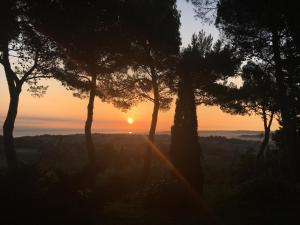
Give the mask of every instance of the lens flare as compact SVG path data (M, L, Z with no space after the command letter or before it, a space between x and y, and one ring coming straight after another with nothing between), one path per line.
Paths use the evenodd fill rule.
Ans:
M181 173L172 163L160 150L147 136L143 136L147 144L149 145L153 155L154 156L160 161L167 166L167 167L175 176L181 184L195 201L197 205L197 207L201 210L203 214L206 218L209 223L209 224L216 225L223 225L223 223L215 214L206 204L203 200L202 198L189 182Z

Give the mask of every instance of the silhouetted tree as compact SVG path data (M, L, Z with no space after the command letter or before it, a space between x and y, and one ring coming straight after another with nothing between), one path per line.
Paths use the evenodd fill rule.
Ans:
M213 45L213 39L211 35L206 35L202 29L197 35L193 35L191 44L188 48L190 55L188 60L186 60L189 70L193 75L193 81L195 89L196 103L198 105L202 104L207 105L218 105L217 98L222 98L224 93L228 90L223 83L226 83L228 78L233 78L238 76L238 72L241 61L241 59L237 51L227 44L222 43L222 41L218 40Z
M179 31L180 22L175 0L156 1L140 0L129 0L126 10L128 14L126 24L131 36L132 44L132 52L133 60L131 64L131 71L126 78L120 81L119 89L126 89L135 93L135 99L139 101L147 100L153 103L153 109L151 123L148 136L150 143L145 154L143 177L145 181L148 179L151 166L152 156L152 145L154 142L159 110L168 110L172 101L170 86L172 80L175 63L175 57L179 51L180 40Z
M300 46L300 26L298 22L300 18L297 7L295 7L295 2L292 0L288 0L283 3L276 2L277 6L275 6L276 8L280 10L280 14L282 15L282 18L286 20L286 25L297 47L297 51L299 52ZM187 2L191 2L195 7L196 16L204 21L209 22L213 22L216 18L217 14L218 6L224 3L226 4L226 1L218 0L187 0ZM257 2L253 4L260 3L258 2Z
M38 84L38 81L42 78L51 78L53 68L57 66L59 62L58 56L56 53L56 47L53 42L36 30L32 24L28 16L28 9L32 6L25 1L19 0L10 0L1 5L1 13L0 56L0 62L3 66L8 86L10 100L7 115L3 127L3 133L5 154L7 161L8 167L11 171L17 168L17 158L14 143L13 132L18 109L19 100L22 88L26 82L29 86L28 90L35 96L41 96L44 94L47 87Z
M244 98L244 105L247 111L251 113L252 112L258 115L262 118L264 130L264 137L259 149L257 157L260 158L265 155L265 151L269 143L271 127L273 119L275 115L278 111L274 97L274 93L276 93L276 87L274 81L274 70L266 65L262 65L256 64L252 62L248 62L243 68L242 78L244 83L240 91L242 93L238 96L241 98Z
M214 21L216 17L217 3L218 5L219 0L187 0L185 1L190 2L195 6L194 10L196 14L197 17L204 21L209 23L214 22Z
M261 144L257 155L258 159L262 158L265 154L265 152L269 142L272 122L275 116L278 112L278 107L275 100L276 86L274 82L275 79L274 74L274 68L264 64L260 63L256 63L249 61L242 69L240 75L242 79L243 83L239 89L235 86L228 87L222 94L217 97L217 101L223 111L228 113L245 115L246 114L255 114L261 117L263 122L264 134L263 140Z
M203 178L202 174L200 157L201 153L198 141L197 125L196 105L201 104L211 105L218 104L218 94L224 94L224 90L228 89L217 83L235 75L241 60L236 53L235 50L226 45L224 46L221 41L217 41L214 45L211 35L206 35L204 31L200 31L198 35L193 35L191 44L180 54L178 65L178 71L180 78L174 123L172 130L171 157L175 165L190 181L200 193L202 192Z
M203 191L203 176L201 160L201 150L200 145L198 139L198 126L196 110L195 98L191 75L179 69L180 76L180 80L178 90L178 98L176 102L176 107L174 120L174 124L171 129L171 143L170 154L172 162L175 166L195 189L201 195Z
M287 25L291 35L294 41L298 52L300 52L300 26L298 21L300 20L300 15L299 15L297 7L295 7L295 2L292 0L287 0L289 1L285 1L284 4L281 4L280 8L282 11L282 13L287 22Z
M276 102L278 103L283 129L283 150L287 164L286 166L290 176L294 179L299 179L300 175L299 164L300 156L299 147L297 143L297 107L299 100L299 50L297 47L297 33L290 31L297 26L295 20L289 18L286 7L290 2L288 1L286 5L276 1L230 1L225 0L219 1L218 8L217 23L220 28L232 42L243 54L246 59L255 59L271 65L274 67L275 82L277 90L276 95Z
M123 6L124 2L119 0L109 1L103 1L90 0L86 1L47 1L42 4L36 4L35 15L39 23L37 25L39 29L51 37L64 48L64 68L57 72L57 78L61 80L63 84L76 91L75 95L82 98L88 97L89 101L87 108L87 118L85 124L86 147L88 152L89 160L90 165L95 166L95 148L92 138L92 128L94 105L94 100L97 95L104 101L106 97L106 81L110 79L111 74L126 69L128 63L126 54L130 51L126 32L122 27L122 14L120 10ZM40 14L44 9L48 9L47 13Z
M296 165L300 154L296 149L300 147L297 141L297 122L299 115L297 111L299 99L299 73L298 67L299 63L300 38L299 15L295 6L295 2L290 0L283 2L275 1L238 1L216 0L207 1L199 0L191 0L196 7L197 15L201 18L212 20L217 17L216 23L235 44L243 52L247 59L261 60L267 64L273 65L276 69L277 96L276 101L279 105L282 128L282 139L281 144L286 160L289 166L290 175L299 170Z

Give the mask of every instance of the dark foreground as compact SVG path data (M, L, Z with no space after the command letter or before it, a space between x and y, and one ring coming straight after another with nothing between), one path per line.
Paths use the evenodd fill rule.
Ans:
M203 199L205 206L213 211L212 215L206 215L205 210L195 206L195 199L188 194L170 173L164 162L154 159L150 180L146 184L142 183L143 154L145 147L145 139L139 135L118 135L94 135L95 142L98 152L98 160L99 168L93 177L85 166L87 158L84 148L84 137L80 135L56 136L42 136L17 138L16 143L19 159L22 163L21 169L13 175L7 175L5 171L2 149L0 154L2 170L0 176L0 206L1 224L9 225L52 224L80 224L84 225L95 224L113 225L170 224L182 225L205 224L212 222L212 217L219 218L224 224L237 225L277 225L300 224L299 211L300 200L299 185L289 183L281 176L276 159L276 151L271 152L263 165L258 165L255 161L255 152L259 144L258 142L218 137L199 138L203 152L203 160L205 179L205 189ZM158 135L156 144L168 159L169 135Z

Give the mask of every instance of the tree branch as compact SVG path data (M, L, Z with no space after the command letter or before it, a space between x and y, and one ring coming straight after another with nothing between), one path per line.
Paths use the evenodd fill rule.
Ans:
M34 63L32 67L26 72L25 73L21 79L21 81L20 79L21 84L25 82L27 79L33 72L36 68L38 63L39 51L40 50L36 50L35 58L34 59Z
M152 98L148 95L144 93L139 93L140 96L152 102L154 102L154 99Z
M43 78L49 78L50 80L51 76L45 75L39 75L41 76L28 77L23 81L25 82L31 80Z
M274 114L274 111L271 111L270 120L269 121L268 128L270 131L270 127L271 127L274 116L275 112Z
M91 82L91 80L87 77L83 75L78 75L79 79L80 78L86 79L90 84Z
M10 89L13 84L15 86L18 85L20 81L19 79L13 70L12 70L9 59L9 52L8 47L6 48L4 48L2 56L1 63L3 65L5 72L7 80L9 84Z

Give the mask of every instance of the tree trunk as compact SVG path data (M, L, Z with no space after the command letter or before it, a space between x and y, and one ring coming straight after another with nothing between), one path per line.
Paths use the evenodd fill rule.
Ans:
M283 140L282 140L284 148L283 151L284 157L287 163L286 168L289 176L293 179L300 179L300 172L298 166L300 158L299 150L297 152L296 141L296 122L294 116L291 112L293 106L287 93L286 83L283 76L282 71L282 61L280 55L280 38L276 29L273 29L272 33L273 35L272 43L273 47L275 66L275 75L277 80L277 84L279 92L279 96L280 108L283 130Z
M148 136L149 140L149 144L147 144L147 147L144 158L144 168L143 179L146 183L149 177L152 163L153 148L155 136L156 129L158 117L159 109L160 105L159 104L159 92L158 87L156 74L154 69L152 68L151 67L152 80L152 84L154 99L154 105L152 115L151 124Z
M85 125L85 133L86 145L86 149L88 154L89 162L90 166L93 167L95 166L95 149L92 137L92 133L91 131L93 120L93 113L95 96L96 88L96 76L94 76L93 75L92 80L89 98L89 102L87 108L87 117Z
M14 143L13 131L18 108L20 91L16 91L13 95L10 96L10 100L8 112L3 126L3 128L4 150L7 162L8 169L11 171L16 170L18 165L17 162L17 158Z
M264 125L264 137L259 149L259 151L257 157L259 159L263 158L265 154L266 149L269 143L271 127L274 115L274 111L273 113L272 111L269 119L269 123L267 120L267 114L265 109L264 108L262 114Z
M299 19L298 8L296 7L295 6L292 1L288 1L285 7L285 15L287 19L288 23L288 26L290 30L294 41L298 52L300 52L300 38L299 25L298 21Z
M258 159L259 157L259 159L264 157L266 149L269 143L270 135L270 129L266 129L264 132L264 137L259 149L259 151L257 157Z
M3 125L4 152L5 154L9 171L13 171L17 169L18 166L16 153L14 143L13 131L18 109L19 98L21 91L22 84L19 80L14 72L12 71L9 60L8 45L8 41L3 50L3 58L2 62L5 72L5 74L8 85L10 100L9 106L6 118Z
M194 90L192 86L192 81L188 74L184 75L181 75L181 78L178 89L178 97L176 102L176 106L174 120L174 124L171 129L171 136L170 157L173 164L181 174L186 180L193 188L198 194L202 195L203 191L203 187L204 179L202 171L201 149L198 138L198 128L196 107L195 100Z
M286 140L285 149L287 158L289 165L288 164L289 172L288 170L291 179L294 180L300 181L300 168L299 164L300 158L300 152L297 146L296 127L296 120L293 115L289 113L287 118L285 119L284 128L285 142Z

